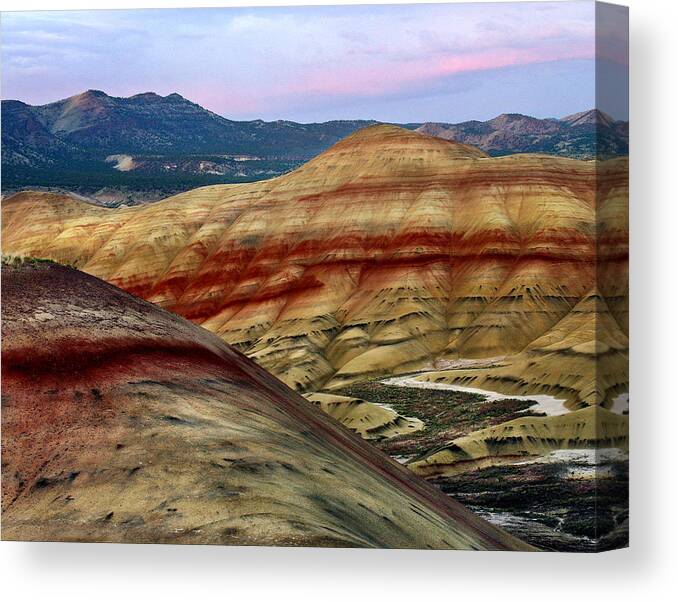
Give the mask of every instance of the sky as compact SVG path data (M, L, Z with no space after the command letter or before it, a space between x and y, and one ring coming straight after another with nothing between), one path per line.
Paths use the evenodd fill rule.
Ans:
M595 106L596 51L593 1L576 2L323 6L309 7L25 12L2 13L2 97L41 105L94 88L119 97L150 91L165 95L175 92L230 119L287 119L304 122L362 118L398 122L486 120L502 113L516 112L541 117L560 117ZM614 25L605 30L607 55L597 57L609 66L605 73L622 76L627 68L624 31ZM608 95L606 110L616 118L627 119L625 99L617 91Z

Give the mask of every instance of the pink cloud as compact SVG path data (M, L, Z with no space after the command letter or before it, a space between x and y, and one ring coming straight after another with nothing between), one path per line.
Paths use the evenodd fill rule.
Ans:
M348 66L337 69L327 68L310 70L296 78L292 83L281 83L275 88L276 96L294 96L302 93L321 96L342 96L346 95L367 97L388 94L423 85L453 75L561 60L592 59L595 53L593 38L583 42L553 43L545 47L515 48L495 48L474 52L450 54L434 58L413 59L396 63L392 62Z

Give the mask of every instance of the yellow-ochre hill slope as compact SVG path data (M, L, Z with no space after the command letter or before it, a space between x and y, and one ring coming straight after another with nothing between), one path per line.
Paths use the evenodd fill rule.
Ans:
M524 544L476 516L342 426L212 333L93 277L63 266L33 262L2 267L2 355L3 399L2 424L2 537L11 540L88 541L258 545L287 545L400 548L531 549Z
M594 404L608 405L623 386L627 330L627 159L599 163L537 155L514 155L492 159L476 148L381 124L358 131L294 172L260 183L203 187L151 205L117 209L100 208L57 194L25 192L3 201L3 252L42 257L68 263L183 316L219 335L292 387L307 392L335 389L355 381L424 368L438 359L508 357L518 372L499 374L509 392L559 392L573 408ZM610 333L602 346L590 342L602 319ZM599 382L590 368L605 360L613 373ZM563 370L573 370L572 378L563 379Z

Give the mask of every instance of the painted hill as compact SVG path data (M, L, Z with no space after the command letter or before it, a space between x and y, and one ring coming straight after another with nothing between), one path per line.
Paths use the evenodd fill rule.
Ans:
M373 126L355 133L290 174L261 183L200 188L149 206L113 210L97 207L59 195L25 192L3 201L3 244L5 253L46 257L75 266L192 320L222 337L299 391L329 390L370 378L420 369L439 359L512 357L524 352L561 323L596 287L623 335L627 335L627 224L623 210L628 194L627 160L598 163L536 155L490 158L478 149L390 126ZM587 393L572 401L575 405L606 401ZM526 383L524 392L539 391L547 376L540 375L537 383Z
M611 313L604 298L595 290L583 298L567 315L544 334L528 344L522 352L491 367L467 370L462 369L433 371L415 378L423 382L442 383L498 391L508 395L520 395L526 392L552 395L563 400L566 406L573 410L592 405L613 406L614 399L628 391L628 333Z
M528 549L524 545L478 518L335 422L218 338L180 318L76 270L43 262L2 267L3 470L2 474L3 539L88 541L487 549Z
M382 440L421 430L425 426L421 420L414 418L409 418L398 415L392 408L368 402L359 398L318 392L303 395L307 400L319 407L342 424L360 435L363 439L372 440Z
M477 431L459 438L411 463L410 468L416 473L429 478L448 476L491 466L497 466L526 460L530 456L540 456L555 450L607 450L613 448L628 452L628 417L613 413L601 408L588 407L584 409L557 416L519 418L493 427Z

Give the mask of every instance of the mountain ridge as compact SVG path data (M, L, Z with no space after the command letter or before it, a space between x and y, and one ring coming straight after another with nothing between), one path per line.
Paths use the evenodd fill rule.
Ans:
M161 129L156 132L156 139L124 141L116 138L97 140L102 120L112 120L114 125L124 125L128 122L134 127L137 134L144 133L150 136L154 133L142 119L144 110L152 108L166 113L158 113L158 120L152 125L167 128L170 118L182 117L195 119L190 125L193 129L217 124L223 128L233 129L236 124L245 130L241 132L218 130L212 131L213 139L208 139L206 133L201 133L197 145L186 141L174 140L175 152L211 152L224 151L238 153L253 151L246 137L256 138L257 130L268 127L274 130L282 126L291 125L302 131L323 125L345 125L351 128L355 124L361 125L375 122L368 120L337 120L321 123L302 124L284 120L267 122L262 120L234 121L206 109L175 92L162 96L154 92L145 92L126 97L110 96L101 90L88 90L82 93L44 105L29 105L21 101L3 100L3 104L20 102L25 107L33 111L38 119L54 134L60 133L68 140L74 139L86 148L98 148L102 153L119 152L160 152L169 141L157 137L162 134L183 133L183 130L165 131ZM267 145L265 140L257 149L264 155L272 156L283 149L283 140L277 139ZM318 153L315 139L294 158L307 159ZM79 127L72 127L67 118L74 112L76 117L85 122ZM286 144L294 147L286 153L295 153L294 141L289 139L295 132L286 131ZM73 138L77 131L92 127L88 138L79 134ZM342 131L333 141L337 141L349 132ZM319 136L328 135L320 131ZM224 136L230 133L231 138Z
M43 187L69 191L113 203L135 203L158 198L207 184L255 181L280 175L297 167L355 131L378 122L371 120L340 120L306 124L285 120L269 121L233 121L206 109L175 92L164 96L146 91L126 98L111 96L100 90L89 90L74 96L43 105L32 106L20 101L2 100L2 159L4 192L13 192L32 187ZM604 119L599 125L582 116L570 123L565 120L536 118L515 114L503 114L485 122L403 124L406 129L414 129L481 148L490 155L536 152L581 158L628 153L628 123ZM111 158L126 158L124 170Z
M535 152L584 159L590 159L596 157L604 159L628 154L628 122L615 120L598 109L592 109L558 119L552 118L540 119L516 113L503 114L484 122L470 121L457 124L450 124L430 122L418 127L417 131L449 139L453 139L476 146L493 155L509 154L508 149L520 149L520 152Z

